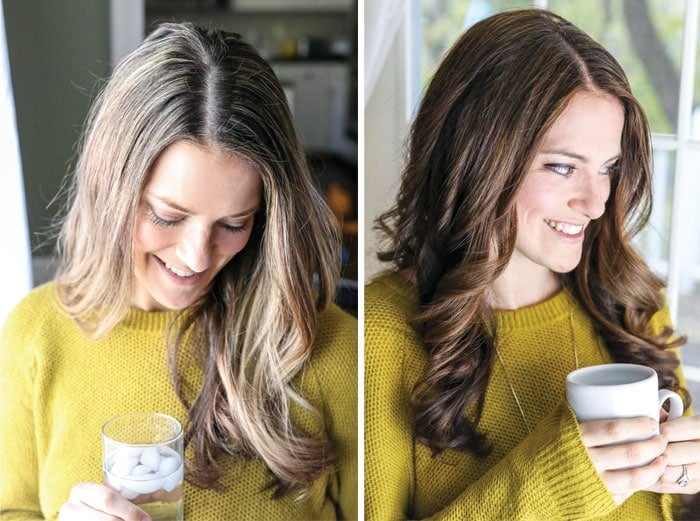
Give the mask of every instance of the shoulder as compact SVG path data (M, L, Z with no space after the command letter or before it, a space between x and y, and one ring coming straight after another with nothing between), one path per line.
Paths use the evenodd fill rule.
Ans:
M661 334L668 328L672 328L672 321L668 302L665 293L662 296L663 304L659 310L652 316L648 326L650 334L655 335Z
M337 306L332 304L319 313L316 337L309 360L310 365L321 380L327 377L333 378L357 373L358 347L358 320L344 311Z
M25 335L33 331L37 331L41 325L46 323L55 319L62 320L68 320L64 314L57 298L55 283L50 282L35 288L20 301L10 313L7 318L3 328L3 336L20 334Z
M418 304L417 292L414 285L397 272L385 272L376 277L366 286L365 295L365 342L371 350L377 343L383 343L383 339L394 336L409 337L416 336L410 322Z
M50 282L34 289L21 300L9 314L2 328L2 332L0 336L0 356L3 364L14 365L27 363L37 355L37 351L51 345L58 329L68 329L73 322L63 313L57 297L54 283Z
M375 385L390 385L390 381L399 380L411 383L421 374L425 364L427 355L422 340L412 325L412 318L417 308L418 298L414 284L397 272L385 272L374 279L367 285L365 295L364 349L365 357L365 377L371 388Z
M324 344L338 344L357 343L357 335L358 323L357 319L343 310L335 304L331 304L319 313L317 329L317 342Z
M370 328L408 323L417 306L417 292L414 285L400 274L394 271L386 271L375 277L365 288L365 321Z
M319 400L318 406L333 418L332 423L351 423L356 416L358 356L358 321L335 305L331 305L319 314L318 327L315 341L305 368L297 379L303 394L312 401Z

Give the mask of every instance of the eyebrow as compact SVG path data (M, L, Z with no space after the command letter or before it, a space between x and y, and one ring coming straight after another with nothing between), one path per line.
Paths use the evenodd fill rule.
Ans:
M191 215L193 212L168 198L160 196L150 192L146 192L145 195L150 197L178 211ZM225 216L224 219L229 218L238 218L248 216L254 213L258 210L258 206L256 206L248 209L241 212Z
M547 149L541 151L540 154L557 155L561 155L575 159L587 164L590 162L588 158L579 154L565 150L557 149ZM621 153L618 153L607 160L603 163L608 163L615 160L619 159L621 157Z

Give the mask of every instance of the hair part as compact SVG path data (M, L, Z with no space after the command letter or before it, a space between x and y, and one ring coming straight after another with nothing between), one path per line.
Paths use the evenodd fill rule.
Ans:
M648 332L650 317L663 307L662 280L655 276L632 246L631 239L647 222L651 203L651 140L646 116L633 96L622 68L602 46L560 16L541 9L523 9L499 13L474 25L457 40L442 61L428 87L411 128L408 156L396 205L377 220L377 230L388 242L378 258L415 274L420 302L413 323L424 343L429 361L426 371L416 385L412 398L415 415L414 429L417 439L437 453L449 447L486 455L490 450L487 438L478 428L486 388L494 360L496 333L493 312L487 301L488 293L514 252L517 229L515 198L543 138L577 92L591 91L613 96L623 104L625 116L619 172L611 179L611 193L604 217L589 225L581 263L572 273L563 277L565 285L593 318L615 361L643 363L656 369L664 386L678 391L677 358L669 349L682 344L684 339L672 340L671 330L653 339ZM471 419L464 412L469 404L476 404Z
M137 208L153 162L167 146L181 139L226 150L249 162L261 176L265 201L256 218L249 242L215 277L212 290L175 322L168 337L175 390L189 412L186 442L194 451L188 466L188 479L199 486L218 487L222 457L261 458L272 472L276 498L291 490L306 490L337 458L327 437L322 413L297 392L293 382L303 371L314 341L319 311L332 302L340 270L340 234L336 221L312 181L282 87L268 64L236 34L198 28L190 23L165 23L152 32L137 49L120 62L89 113L58 244L62 261L57 276L58 297L68 314L92 337L105 335L119 323L130 306L134 289L132 247ZM317 432L302 432L292 423L292 410L297 406L317 419ZM194 389L183 380L186 362L194 356L204 375L204 386Z

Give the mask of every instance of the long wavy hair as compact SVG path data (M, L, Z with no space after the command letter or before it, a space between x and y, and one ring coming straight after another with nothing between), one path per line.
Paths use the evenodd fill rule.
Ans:
M588 226L579 267L562 277L562 283L591 317L615 361L645 364L658 370L661 386L678 391L677 358L669 349L683 343L668 330L653 338L648 329L650 318L664 306L663 281L654 275L632 245L632 239L646 224L651 210L651 146L648 122L619 64L602 46L560 16L539 8L501 12L474 25L460 37L445 56L428 87L411 128L408 156L396 205L378 219L377 227L389 244L378 258L415 274L420 302L413 324L422 339L429 358L428 366L413 391L416 438L437 453L447 448L464 449L480 455L490 452L488 441L478 427L485 391L494 359L495 327L487 293L504 269L514 250L516 234L515 198L545 134L578 91L604 92L618 99L625 109L619 169L611 178L611 191L604 216ZM469 419L464 410L475 403L475 416Z
M134 285L132 247L136 212L151 166L165 147L181 139L217 147L250 161L262 178L264 199L247 246L215 276L212 290L174 322L168 337L175 390L189 412L186 442L193 448L187 479L201 486L216 488L222 472L219 458L229 456L262 459L273 473L276 497L294 489L305 490L337 457L325 434L322 415L293 388L292 381L307 361L315 337L318 312L332 301L339 276L339 231L335 219L312 182L284 92L269 65L236 34L198 28L191 24L165 24L153 31L138 48L122 60L90 110L57 244L61 259L56 288L64 308L89 336L102 336L118 324L130 306ZM178 354L192 349L202 366L204 381L202 389L188 389ZM302 433L293 426L289 412L294 402L320 419L318 432Z

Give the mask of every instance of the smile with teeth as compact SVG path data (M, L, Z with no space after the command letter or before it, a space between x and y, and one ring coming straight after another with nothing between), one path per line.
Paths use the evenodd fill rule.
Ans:
M552 228L567 235L576 235L580 233L583 229L584 225L574 225L551 220L545 220L545 223Z
M166 262L164 262L166 268L168 269L175 274L180 277L187 278L194 276L196 274L195 272L185 271L178 268L169 264Z

